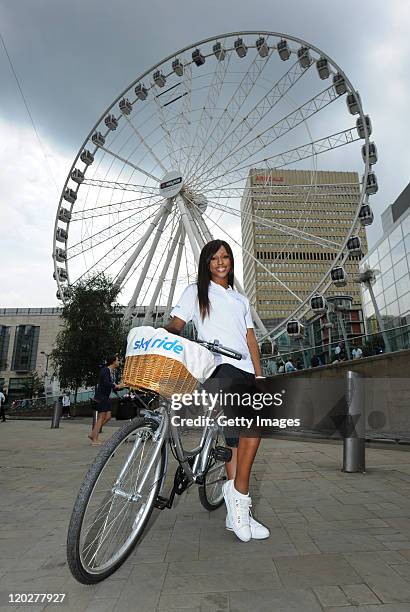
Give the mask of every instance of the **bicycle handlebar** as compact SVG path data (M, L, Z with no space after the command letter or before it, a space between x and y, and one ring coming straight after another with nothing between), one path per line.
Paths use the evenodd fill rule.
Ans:
M228 347L222 346L216 338L213 342L204 341L199 339L194 341L203 346L212 352L226 356L240 361L243 357L243 355L237 351Z

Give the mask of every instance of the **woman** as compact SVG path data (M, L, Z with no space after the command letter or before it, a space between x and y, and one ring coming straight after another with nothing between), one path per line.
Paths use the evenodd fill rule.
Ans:
M180 334L185 324L192 320L198 332L198 338L207 341L219 340L221 344L236 350L245 357L239 361L223 356L217 355L217 368L204 387L212 388L212 377L218 384L219 389L232 391L232 387L236 385L251 392L255 382L255 376L261 376L261 369L259 349L253 328L249 300L233 289L234 269L234 258L230 247L224 240L214 240L204 246L200 256L197 283L187 286L178 303L171 312L172 321L166 328L170 333ZM232 459L226 466L228 479L223 488L227 509L226 528L232 531L243 541L269 537L269 530L253 518L250 512L251 500L249 493L249 481L251 468L260 442L260 437L242 437L238 438L226 438L227 445L232 448Z
M91 446L97 446L102 444L98 437L103 426L105 424L111 419L111 405L110 396L112 391L117 391L125 387L124 383L116 384L114 378L114 373L120 363L118 355L114 355L107 360L107 364L100 371L99 378L95 395L96 409L98 412L98 417L94 426L94 427L88 437L91 441Z

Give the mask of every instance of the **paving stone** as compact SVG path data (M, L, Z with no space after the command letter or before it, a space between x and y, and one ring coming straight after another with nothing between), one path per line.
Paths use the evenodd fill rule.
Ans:
M344 585L341 587L347 598L350 604L356 605L373 604L379 604L380 601L369 588L366 584L354 584L352 585Z
M350 603L343 592L340 586L323 586L321 587L315 587L313 590L320 602L322 606L326 607L331 606L340 606L345 605Z
M278 569L279 575L285 586L290 587L296 584L301 587L308 587L312 588L316 586L349 584L362 582L358 574L341 555L329 554L323 554L319 555L306 555L298 557L284 557L276 558L275 563Z
M229 592L230 612L248 612L252 610L259 612L322 612L322 608L313 593L307 589L287 588L289 589L262 590L254 592Z
M362 577L368 585L383 603L406 602L410 602L410 582L401 577L396 571L385 562L373 554L365 553L348 553L344 555L348 561Z
M318 610L408 612L410 604L410 453L399 449L369 449L367 455L368 473L346 475L340 471L342 446L339 442L319 443L285 440L262 440L251 481L254 514L272 529L268 540L243 543L225 529L225 507L209 514L199 503L197 489L193 487L179 497L171 510L155 511L140 543L124 564L107 580L95 586L80 585L70 576L65 557L65 542L71 510L83 477L95 453L85 440L90 423L77 421L54 431L41 422L10 422L7 437L0 432L0 453L3 477L0 534L0 589L49 590L67 593L67 606L60 607L64 612L119 611L153 612L157 610L211 612L232 610L314 612ZM16 437L28 440L24 447L15 447ZM168 491L175 465L172 461L166 486ZM115 423L105 428L107 438L115 429Z

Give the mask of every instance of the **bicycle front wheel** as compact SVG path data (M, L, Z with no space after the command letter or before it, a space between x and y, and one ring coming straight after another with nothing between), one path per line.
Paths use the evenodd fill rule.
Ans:
M204 477L203 484L199 486L198 490L200 502L205 509L209 511L212 511L218 508L223 504L224 500L222 488L227 479L225 466L225 462L219 460L210 455L209 466ZM212 447L218 446L219 435L214 440Z
M155 433L159 425L154 419L135 418L117 431L103 447L90 468L80 489L73 510L69 526L67 541L67 560L71 572L78 581L84 584L93 584L103 580L116 571L133 550L150 517L164 477L166 456L165 441L156 440Z

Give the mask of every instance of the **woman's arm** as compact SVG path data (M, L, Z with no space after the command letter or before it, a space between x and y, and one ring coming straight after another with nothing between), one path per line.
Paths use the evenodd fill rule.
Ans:
M165 330L171 333L178 335L181 333L186 323L185 321L175 316L174 315L168 325L164 327Z
M251 358L255 371L255 376L262 376L262 371L260 359L260 353L259 348L253 328L248 328L246 338L249 351Z

